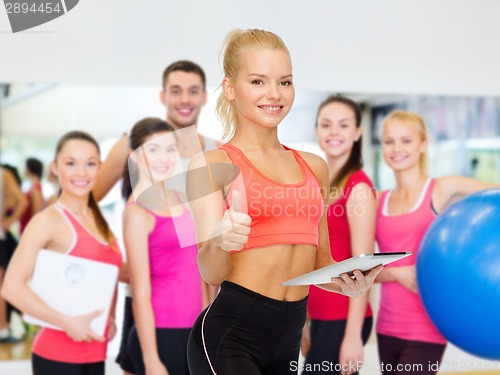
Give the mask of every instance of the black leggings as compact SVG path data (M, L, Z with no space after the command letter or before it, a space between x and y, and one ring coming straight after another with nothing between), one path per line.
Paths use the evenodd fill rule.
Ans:
M189 375L186 354L186 349L189 335L191 328L156 328L156 332L157 350L161 361L165 366L170 375ZM129 354L132 360L133 366L136 375L145 375L145 369L142 352L135 325L130 332L128 342L128 346Z
M128 346L128 340L130 332L134 326L135 323L134 318L132 306L132 298L127 296L125 299L124 308L124 312L122 328L122 333L119 352L116 361L120 366L121 369L125 371L130 373L135 374L135 370L132 361L129 351Z
M16 249L18 244L18 242L11 232L7 231L5 234L5 239L0 240L0 269L4 269L4 278L5 276L5 272ZM16 311L21 314L19 310L8 302L7 303L6 319L9 320L11 315L11 311ZM0 280L0 286L3 284L3 280Z
M221 290L216 299L198 318L191 332L188 345L188 362L191 375L256 375L265 374L274 375L297 374L301 335L306 316L307 299L291 302L275 300L261 295L236 284L227 281L222 283Z
M105 365L104 361L100 362L80 364L67 363L49 360L32 353L32 367L33 375L100 375L104 375L105 371Z
M328 321L312 320L310 325L311 339L311 347L305 362L303 374L340 374L339 358L340 348L345 332L347 320L338 320ZM364 321L361 333L363 344L366 343L371 332L373 321L372 317L367 317Z
M18 243L16 239L10 231L5 231L5 239L0 239L0 268L6 269L9 264L12 257L17 247Z
M382 374L389 375L403 374L408 375L412 374L419 375L432 375L436 374L446 348L446 344L442 344L427 342L406 340L391 336L377 334L378 346Z

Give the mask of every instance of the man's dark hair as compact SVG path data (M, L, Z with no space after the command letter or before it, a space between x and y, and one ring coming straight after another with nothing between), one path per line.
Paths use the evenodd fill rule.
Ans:
M162 88L165 89L167 80L171 73L177 71L181 71L189 73L194 73L200 76L202 82L203 90L206 91L206 78L205 73L201 67L197 64L191 61L187 60L181 60L174 62L165 68L162 77Z
M29 172L34 175L41 179L43 174L43 163L39 160L35 158L28 158L26 161L26 167Z

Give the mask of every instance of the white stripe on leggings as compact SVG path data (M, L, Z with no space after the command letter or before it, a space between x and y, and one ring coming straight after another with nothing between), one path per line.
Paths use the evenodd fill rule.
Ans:
M204 332L204 327L205 319L212 305L212 302L207 309L206 313L204 315L202 322L201 332L203 345L204 350L205 354L206 357L212 372L215 375L217 375L211 363L206 346Z

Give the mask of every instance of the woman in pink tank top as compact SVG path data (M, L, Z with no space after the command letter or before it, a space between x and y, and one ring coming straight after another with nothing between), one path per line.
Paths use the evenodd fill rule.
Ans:
M58 327L63 331L44 327L34 342L32 360L33 374L38 375L50 375L104 374L104 362L106 357L107 341L112 339L116 331L114 320L115 305L113 301L105 335L101 336L92 331L89 323L103 312L95 311L79 316L67 316L51 308L29 288L28 281L32 276L39 249L47 249L113 265L119 268L121 263L121 255L113 236L92 194L100 164L99 147L95 140L85 132L73 131L63 136L58 142L55 159L51 166L54 173L58 176L61 187L61 193L57 202L32 218L22 236L7 273L2 293L6 299L25 313Z
M362 148L361 109L357 103L347 97L330 96L321 103L318 109L316 124L316 134L320 148L325 152L330 174L330 202L327 213L329 239L332 258L338 263L353 256L374 252L375 235L376 196L372 182L363 171ZM369 292L358 298L352 298L336 293L330 293L313 285L309 288L309 295L307 311L310 324L304 328L302 340L302 352L306 356L304 374L310 373L319 374L340 374L342 370L357 368L364 358L363 345L367 341L372 329L372 311L368 302ZM325 370L318 370L322 363L332 363L336 368Z
M435 217L454 201L474 192L495 186L463 177L453 176L429 179L427 167L427 157L428 137L425 123L419 115L411 112L397 110L388 115L384 121L381 137L383 156L386 163L393 171L397 185L392 190L383 192L380 197L377 211L376 238L380 252L412 251L413 255L392 265L387 265L377 278L378 282L382 283L380 307L376 326L379 352L383 374L434 374L438 371L428 365L441 361L447 341L433 325L426 313L419 295L417 287L415 265L420 242Z
M170 181L175 181L179 176L166 180L173 173L179 159L176 134L171 126L159 118L145 118L133 126L129 137L130 147L133 151L124 172L122 195L128 201L124 213L124 238L133 297L132 302L135 325L131 330L128 339L128 348L136 375L153 374L188 375L186 355L187 341L192 326L202 310L203 296L206 292L197 265L197 250L193 218L183 201L183 195L171 186Z

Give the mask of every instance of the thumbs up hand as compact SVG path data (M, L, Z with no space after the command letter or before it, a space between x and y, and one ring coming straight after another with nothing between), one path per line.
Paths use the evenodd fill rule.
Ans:
M241 194L236 190L232 190L232 206L225 212L223 217L216 227L216 240L219 247L226 251L241 250L248 240L248 237L250 233L251 217L247 214L242 212L242 201Z

